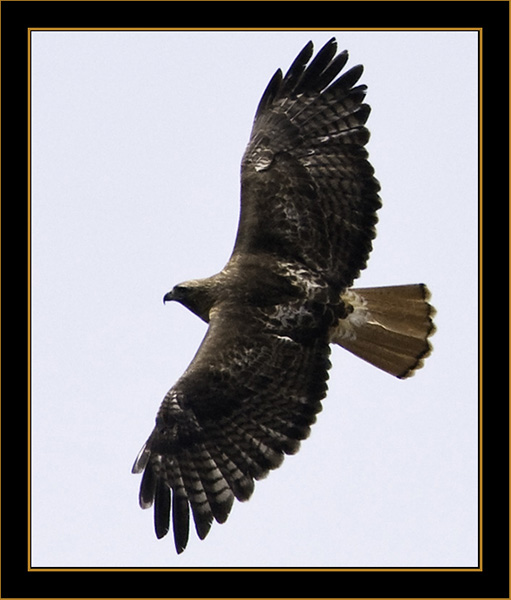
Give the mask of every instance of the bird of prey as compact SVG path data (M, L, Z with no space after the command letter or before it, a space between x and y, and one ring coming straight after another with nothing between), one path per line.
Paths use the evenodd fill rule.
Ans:
M180 554L188 544L190 511L200 540L206 538L213 521L225 523L235 499L245 501L253 494L254 483L282 464L285 455L296 453L302 440L307 438L327 391L330 345L335 343L400 379L410 376L432 350L428 340L434 329L427 286L419 284L373 288L351 288L367 261L375 234L380 187L365 148L370 135L365 125L371 109L364 102L367 86L357 84L364 68L359 65L341 73L349 57L346 51L337 54L337 44L333 38L313 57L313 43L307 43L284 76L280 69L273 75L257 107L250 139L241 163L241 206L237 236L232 254L223 270L214 276L180 283L164 296L164 301L178 301L210 325L190 366L165 396L157 414L155 427L136 459L132 472L143 473L139 497L141 508L153 506L156 537L166 536L172 524L176 550Z

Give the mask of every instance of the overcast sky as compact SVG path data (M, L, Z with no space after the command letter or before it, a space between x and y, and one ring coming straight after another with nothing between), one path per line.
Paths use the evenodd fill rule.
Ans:
M95 32L35 31L32 40L32 565L61 567L464 567L477 565L478 283L477 32L450 32ZM162 297L176 282L218 273L229 258L236 233L239 205L239 166L260 95L278 66L285 70L310 38L318 49L334 35L350 53L349 67L362 62L372 111L368 124L372 134L368 149L380 183L383 203L373 254L357 285L366 286L426 282L438 312L433 354L414 378L400 382L337 347L333 349L328 395L308 441L265 480L258 482L250 502L236 503L226 524L214 524L205 541L199 541L192 529L188 550L177 557L171 535L158 542L153 533L152 512L138 508L139 476L130 474L132 463L151 430L161 399L193 358L207 326L178 303L162 304Z

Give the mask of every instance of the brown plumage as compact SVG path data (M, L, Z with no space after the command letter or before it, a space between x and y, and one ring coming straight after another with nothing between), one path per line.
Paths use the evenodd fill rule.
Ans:
M416 370L422 367L424 359L430 354L431 348L428 338L434 333L435 327L432 320L436 310L428 303L430 292L424 284L407 285L372 288L358 288L350 289L341 296L344 302L353 309L346 319L339 320L337 326L331 330L330 340L377 367L399 378L406 378L414 374Z
M306 44L284 77L279 69L271 80L259 103L249 143L242 160L240 221L232 255L223 271L207 279L193 280L175 286L163 299L179 301L209 324L208 332L190 366L166 395L156 417L156 425L133 466L133 473L143 473L139 503L144 509L154 504L155 531L160 539L173 527L176 550L181 553L188 544L190 509L198 536L203 540L214 521L224 523L235 499L248 500L256 481L281 464L285 454L295 453L313 425L327 391L330 343L336 343L399 378L411 375L430 351L428 339L434 329L426 287L420 284L385 288L350 289L353 282L366 265L375 233L376 212L380 206L379 188L364 147L370 136L365 126L370 110L364 102L366 86L356 85L363 71L359 65L338 76L348 60L347 51L336 55L336 40L330 40L312 60L313 43Z

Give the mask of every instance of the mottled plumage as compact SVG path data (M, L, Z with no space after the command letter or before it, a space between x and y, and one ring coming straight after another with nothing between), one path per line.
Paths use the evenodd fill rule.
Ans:
M386 288L350 289L354 280L366 265L375 233L376 211L380 207L379 188L364 147L370 135L365 126L370 110L364 101L366 87L357 84L363 69L358 65L338 76L349 58L346 51L336 55L336 40L329 41L312 60L313 43L306 44L284 77L279 69L272 78L258 106L250 139L242 161L240 222L233 252L225 268L214 277L177 284L163 299L179 301L210 325L193 362L165 397L157 415L155 428L138 456L132 472L143 473L139 503L144 509L154 504L155 531L160 539L172 528L178 553L188 545L190 510L200 539L206 536L213 521L224 523L235 499L247 500L253 492L254 482L282 463L285 455L297 452L301 440L307 437L327 391L330 343L337 343L375 365L401 378L412 373L431 349L427 338L433 331L432 308L427 301L427 288L421 284Z

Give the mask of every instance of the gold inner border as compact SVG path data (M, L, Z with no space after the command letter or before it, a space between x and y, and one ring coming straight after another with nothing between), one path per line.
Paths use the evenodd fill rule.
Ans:
M431 28L412 27L400 28L361 27L341 28L330 27L320 28L210 28L206 27L176 28L117 28L36 27L27 29L28 58L27 65L28 89L28 163L27 177L28 181L28 263L27 268L28 290L28 312L27 316L28 332L28 371L27 375L28 427L28 508L27 570L33 572L87 572L102 571L120 572L125 571L132 572L175 571L206 572L212 571L229 572L463 572L482 572L482 544L483 534L482 511L483 500L482 493L482 356L482 309L483 305L482 292L482 267L480 267L478 275L479 289L479 363L479 481L478 510L479 532L478 567L431 567L419 568L411 567L399 568L377 567L197 567L36 567L31 566L31 411L31 227L31 33L37 31L110 31L114 32L131 31L164 31L168 32L183 31L195 32L204 31L220 31L224 32L247 31L268 31L273 32L284 31L394 31L398 32L411 31L467 31L478 32L478 50L479 62L478 66L479 84L478 96L479 100L478 112L479 152L479 187L478 191L479 205L479 258L482 265L482 135L483 131L482 114L482 80L483 28L478 27L468 28L439 27Z

